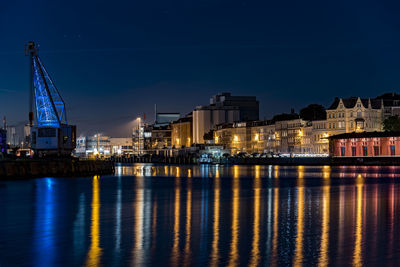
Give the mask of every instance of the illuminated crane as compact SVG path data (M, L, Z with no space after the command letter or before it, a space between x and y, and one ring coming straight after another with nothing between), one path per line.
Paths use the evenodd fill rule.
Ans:
M31 130L31 149L40 156L49 155L70 155L76 144L76 126L67 124L67 118L65 104L60 94L43 65L38 55L38 46L33 42L29 42L25 48L25 54L30 57L31 76L30 79L30 97L29 118ZM34 124L34 116L36 119L36 124ZM33 112L34 108L36 112Z

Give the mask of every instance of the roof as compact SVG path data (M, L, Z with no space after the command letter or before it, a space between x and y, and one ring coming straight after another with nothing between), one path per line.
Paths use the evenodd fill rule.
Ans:
M336 97L334 101L330 106L328 109L329 110L333 110L338 108L339 103L341 99L345 108L353 108L356 104L359 98L359 97L340 98ZM374 109L380 109L382 104L382 102L380 99L376 99L360 98L361 101L363 106L366 108L368 108L369 104L370 101L371 103L371 107Z
M374 131L376 132L364 132L358 133L354 132L350 133L345 133L331 136L328 138L332 140L337 139L341 139L360 138L365 138L384 137L398 137L400 136L400 132L387 132L389 131L384 132L380 132Z

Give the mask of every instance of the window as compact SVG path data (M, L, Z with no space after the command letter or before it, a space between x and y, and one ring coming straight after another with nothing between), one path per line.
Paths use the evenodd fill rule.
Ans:
M331 118L331 114L329 114L329 118Z
M395 154L395 145L391 145L390 148L391 157L392 156L396 155Z
M356 147L353 146L352 149L352 156L356 156Z
M345 146L341 147L341 156L345 156L345 147L343 147Z
M56 128L39 128L38 131L38 137L56 137Z
M362 113L361 112L357 112L357 117L361 117L362 115Z
M374 156L379 156L379 146L374 146Z
M353 130L354 127L353 122L351 122L351 127Z
M363 146L363 156L367 156L368 155L368 151L367 146Z
M353 117L353 112L350 112L350 117Z
M335 128L335 123L333 123L333 128Z

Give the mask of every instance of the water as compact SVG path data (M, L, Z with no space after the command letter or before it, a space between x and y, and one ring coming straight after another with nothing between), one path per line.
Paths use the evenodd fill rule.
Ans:
M342 167L214 166L165 166L146 164L138 164L131 166L118 166L115 176L76 178L47 178L18 181L0 182L0 266L95 266L100 264L106 266L136 266L140 265L175 266L194 265L198 266L271 265L325 265L356 266L382 264L396 266L400 265L400 167Z

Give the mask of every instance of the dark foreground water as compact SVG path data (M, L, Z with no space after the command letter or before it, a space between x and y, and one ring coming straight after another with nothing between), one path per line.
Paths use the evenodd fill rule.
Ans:
M20 181L0 182L0 266L131 266L145 265L162 266L171 265L175 266L194 265L200 266L269 265L337 265L342 266L383 265L400 266L400 167L336 167L220 166L157 166L149 164L117 167L116 175L84 178L45 178Z

